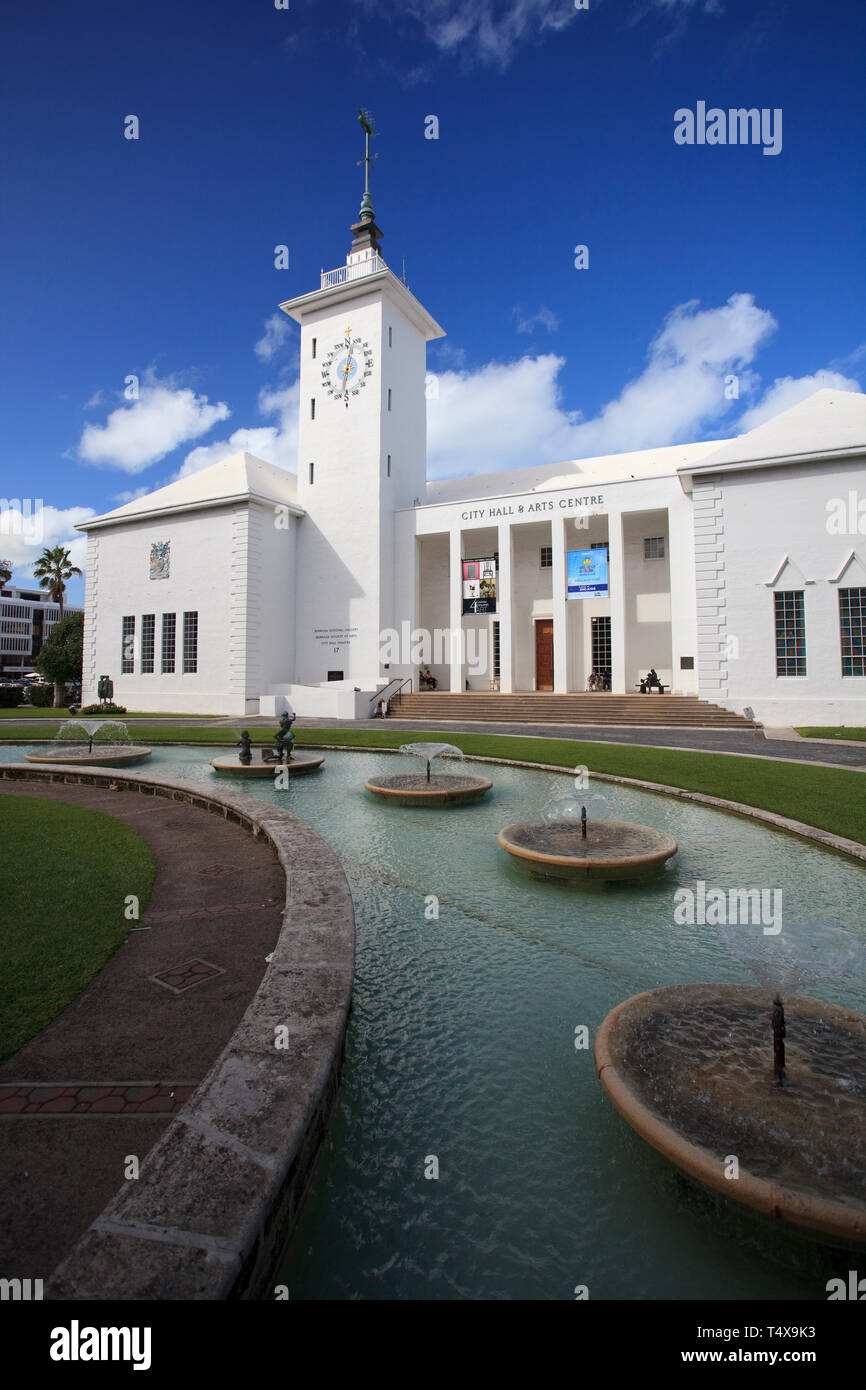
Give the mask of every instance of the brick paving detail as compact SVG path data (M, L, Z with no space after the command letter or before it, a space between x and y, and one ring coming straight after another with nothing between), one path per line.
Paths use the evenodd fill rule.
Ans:
M0 1118L7 1116L18 1118L27 1116L122 1115L149 1113L176 1114L197 1088L193 1084L138 1082L108 1083L102 1084L89 1082L85 1084L53 1085L42 1083L6 1084L0 1087Z
M154 975L153 980L178 994L225 972L222 968L198 958L194 958L180 965Z

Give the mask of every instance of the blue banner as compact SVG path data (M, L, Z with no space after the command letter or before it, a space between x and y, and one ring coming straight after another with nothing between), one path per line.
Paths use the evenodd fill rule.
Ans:
M606 548L602 547L597 549L571 551L567 552L567 570L568 598L603 597L608 596L608 553Z

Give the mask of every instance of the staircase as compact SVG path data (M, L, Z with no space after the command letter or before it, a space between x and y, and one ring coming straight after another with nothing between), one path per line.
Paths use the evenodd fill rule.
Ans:
M596 726L619 726L684 727L745 730L756 728L753 723L739 715L694 696L646 694L583 693L579 694L452 692L430 692L404 693L389 700L390 717L431 722L450 721L493 723L562 724Z

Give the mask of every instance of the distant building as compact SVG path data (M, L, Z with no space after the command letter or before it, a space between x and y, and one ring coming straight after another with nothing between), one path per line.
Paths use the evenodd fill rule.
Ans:
M0 668L3 674L23 675L34 671L33 663L45 640L60 617L59 605L50 599L44 591L27 589L13 586L3 586L0 590ZM64 616L85 611L81 606L64 605Z

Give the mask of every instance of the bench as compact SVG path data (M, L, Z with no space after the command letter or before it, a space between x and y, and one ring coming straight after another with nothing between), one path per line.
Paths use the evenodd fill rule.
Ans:
M671 688L669 684L667 685L661 683L657 686L648 687L644 693L653 693L654 691L660 694L670 691ZM640 683L637 683L634 688L640 692Z

